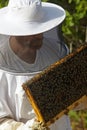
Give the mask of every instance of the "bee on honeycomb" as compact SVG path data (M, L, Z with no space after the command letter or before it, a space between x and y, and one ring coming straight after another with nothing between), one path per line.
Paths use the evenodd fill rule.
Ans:
M39 121L41 121L47 124L48 125L52 123L62 115L66 112L73 108L73 104L72 106L73 103L75 107L77 103L77 105L81 102L79 101L84 100L84 96L86 96L87 92L87 45L85 45L76 50L77 51L70 54L64 58L50 66L42 72L30 80L23 84L23 88L25 91L37 115ZM83 96L83 99L82 98Z

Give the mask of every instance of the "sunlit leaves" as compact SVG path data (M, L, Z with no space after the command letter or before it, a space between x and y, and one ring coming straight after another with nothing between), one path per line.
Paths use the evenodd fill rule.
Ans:
M0 8L1 8L7 5L8 1L9 0L0 0Z

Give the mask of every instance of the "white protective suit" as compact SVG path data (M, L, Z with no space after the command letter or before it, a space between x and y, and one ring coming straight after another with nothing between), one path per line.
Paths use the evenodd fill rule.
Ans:
M7 37L6 41L2 41L3 44L0 45L0 88L0 130L30 130L35 118L35 114L33 109L28 100L23 89L22 88L22 84L26 81L30 79L36 74L38 73L51 64L57 61L62 58L66 55L68 54L68 50L66 46L63 44L58 43L53 39L49 40L48 38L44 38L42 47L41 49L37 51L37 54L36 59L34 64L30 64L26 63L23 61L18 57L14 53L11 49L9 45L9 40ZM68 117L69 116L65 115L58 120L50 126L51 130L71 130L70 126L70 122Z

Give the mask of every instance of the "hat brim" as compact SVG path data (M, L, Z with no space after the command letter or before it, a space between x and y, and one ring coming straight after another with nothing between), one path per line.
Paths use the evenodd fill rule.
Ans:
M54 28L54 27L59 25L65 18L65 10L61 7L55 4L44 2L42 2L42 6L44 13L45 11L45 16L41 22L37 21L39 22L17 22L15 17L14 20L6 17L6 13L8 12L8 7L3 7L5 8L0 9L0 34L9 35L20 36L29 35L33 35L37 34L42 33L51 29Z

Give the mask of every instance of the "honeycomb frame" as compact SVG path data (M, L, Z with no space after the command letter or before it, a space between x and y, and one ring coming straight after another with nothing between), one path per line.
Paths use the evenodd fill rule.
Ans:
M82 101L87 100L87 95L86 97L87 91L87 45L84 45L79 48L74 52L68 55L62 59L55 63L51 65L40 73L35 76L30 80L29 80L25 83L22 86L29 100L29 101L34 109L37 117L39 121L43 122L48 126L54 122L58 119L64 114L68 112L70 110L74 108L79 105Z

